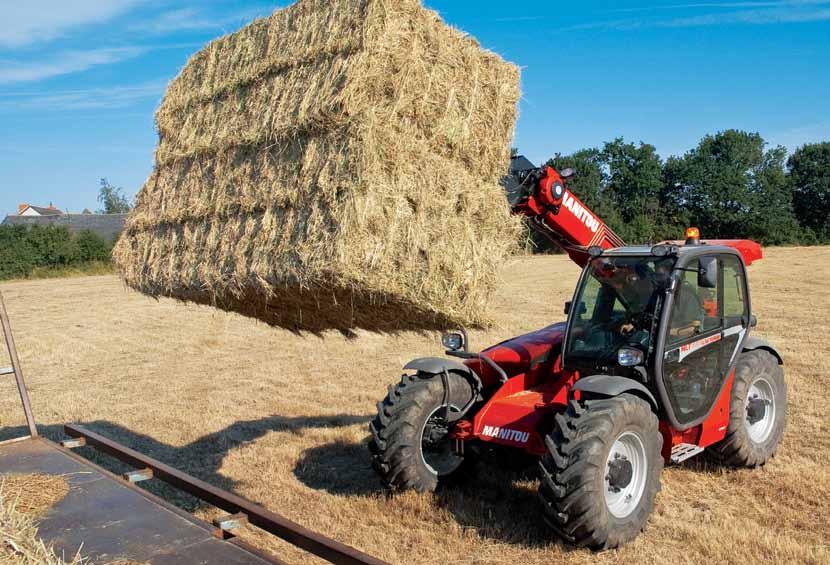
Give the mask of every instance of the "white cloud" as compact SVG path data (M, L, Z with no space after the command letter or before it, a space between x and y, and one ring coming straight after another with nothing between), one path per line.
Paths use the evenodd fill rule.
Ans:
M108 48L83 51L65 51L50 59L33 62L7 61L0 61L0 84L10 84L36 81L87 70L95 66L116 63L142 54L146 49L139 47L124 47L122 48Z
M105 22L123 13L141 1L139 0L27 0L21 1L5 0L0 19L0 45L10 47L19 47L53 39L62 35L67 31L84 25Z
M11 110L30 109L44 111L87 110L94 109L116 109L129 107L137 103L155 99L159 101L167 86L167 81L159 80L136 85L118 86L87 89L58 91L0 92L0 110Z
M270 15L278 6L256 7L228 15L216 16L207 15L195 8L185 8L168 11L151 20L141 21L131 25L130 30L155 34L165 34L180 31L205 30L211 30L231 28L238 28L248 23L255 18Z
M830 0L767 0L753 1L716 2L705 2L651 6L645 6L633 8L625 8L610 10L612 12L640 12L662 10L662 11L679 10L686 10L706 8L711 9L746 9L759 8L798 7L813 6L825 4L830 4Z
M767 6L766 8L708 13L699 15L666 19L620 19L582 24L571 27L567 30L602 29L629 30L658 27L667 28L700 27L724 25L762 25L817 22L830 20L830 8L821 7L830 3L828 0L801 0L763 3L759 2L678 5L670 7L679 9L684 8L713 7L723 8L730 7Z
M711 14L670 20L656 23L661 27L695 27L734 24L752 24L756 25L790 23L802 23L824 21L830 20L830 9L806 10L794 10L773 9L769 10L750 10L717 14Z

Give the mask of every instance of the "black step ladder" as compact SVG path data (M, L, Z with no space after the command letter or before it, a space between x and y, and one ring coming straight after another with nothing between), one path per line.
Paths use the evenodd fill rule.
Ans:
M10 375L14 375L28 426L30 435L26 438L21 438L14 440L36 438L38 434L32 410L19 359L2 293L0 291L0 324L2 327L9 358L11 363L11 367L4 367L0 366L0 378Z

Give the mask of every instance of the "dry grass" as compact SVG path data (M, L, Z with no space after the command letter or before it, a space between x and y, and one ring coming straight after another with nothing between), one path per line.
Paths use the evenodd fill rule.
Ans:
M420 0L301 0L210 44L194 56L171 85L156 115L159 137L155 170L137 197L137 204L113 255L128 284L153 296L170 296L244 312L276 325L313 330L415 326L444 327L452 322L485 323L487 301L494 288L495 271L517 241L519 220L511 216L499 182L507 166L519 95L519 70L422 7Z
M830 248L768 249L768 258L749 269L760 332L774 342L784 355L791 396L785 440L778 455L765 469L731 471L691 464L666 469L657 510L643 536L622 550L596 554L561 546L542 526L535 496L536 483L493 468L464 488L437 496L408 494L389 499L378 490L365 447L368 419L405 362L416 356L441 354L436 334L409 332L387 335L361 331L351 340L334 331L317 336L294 334L233 314L165 299L157 302L127 290L113 277L2 284L30 385L35 413L52 434L65 422L81 422L222 487L230 489L317 530L396 563L616 562L677 563L830 563L830 474L826 459L830 449L827 411L830 362L826 341L830 300ZM579 271L564 257L526 257L506 263L495 301L498 326L472 335L481 346L560 319L563 301L569 299ZM0 386L0 428L20 412L12 389ZM297 563L307 562L300 553L253 531L247 537Z

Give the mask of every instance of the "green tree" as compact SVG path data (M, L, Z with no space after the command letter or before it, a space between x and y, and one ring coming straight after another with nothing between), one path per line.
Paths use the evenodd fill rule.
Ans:
M652 242L660 238L663 228L660 221L660 198L663 186L663 164L653 145L641 143L637 145L625 142L621 137L605 144L601 153L601 159L605 166L607 177L604 191L621 220L621 225L617 227L618 234L625 240L633 243Z
M809 144L799 148L788 160L789 178L793 193L793 203L795 214L802 227L812 232L819 240L826 242L830 241L830 186L830 142Z
M116 187L110 184L106 178L100 179L100 186L98 198L98 202L104 206L97 212L101 214L121 214L128 213L131 208L129 201L122 187Z
M783 243L797 237L795 221L791 209L791 193L784 174L783 164L785 153L783 148L765 149L766 144L759 134L727 129L715 135L708 135L693 149L681 157L670 158L665 164L663 201L668 217L701 227L704 238L736 238L753 237L764 243Z
M745 236L770 245L798 243L803 234L794 213L792 187L788 180L785 169L787 154L786 148L779 146L767 151L761 166L753 179L754 196L756 207L752 216L752 224L746 227Z

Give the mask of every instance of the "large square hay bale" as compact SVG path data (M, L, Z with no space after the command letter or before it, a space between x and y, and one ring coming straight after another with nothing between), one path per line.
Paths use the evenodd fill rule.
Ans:
M511 216L499 182L508 165L519 92L519 70L444 23L417 0L303 0L213 42L196 54L171 84L156 115L159 138L154 171L138 195L135 209L113 255L128 285L154 296L171 296L240 311L281 326L300 329L355 328L388 329L486 323L486 302L493 289L499 267L517 239L517 221Z

